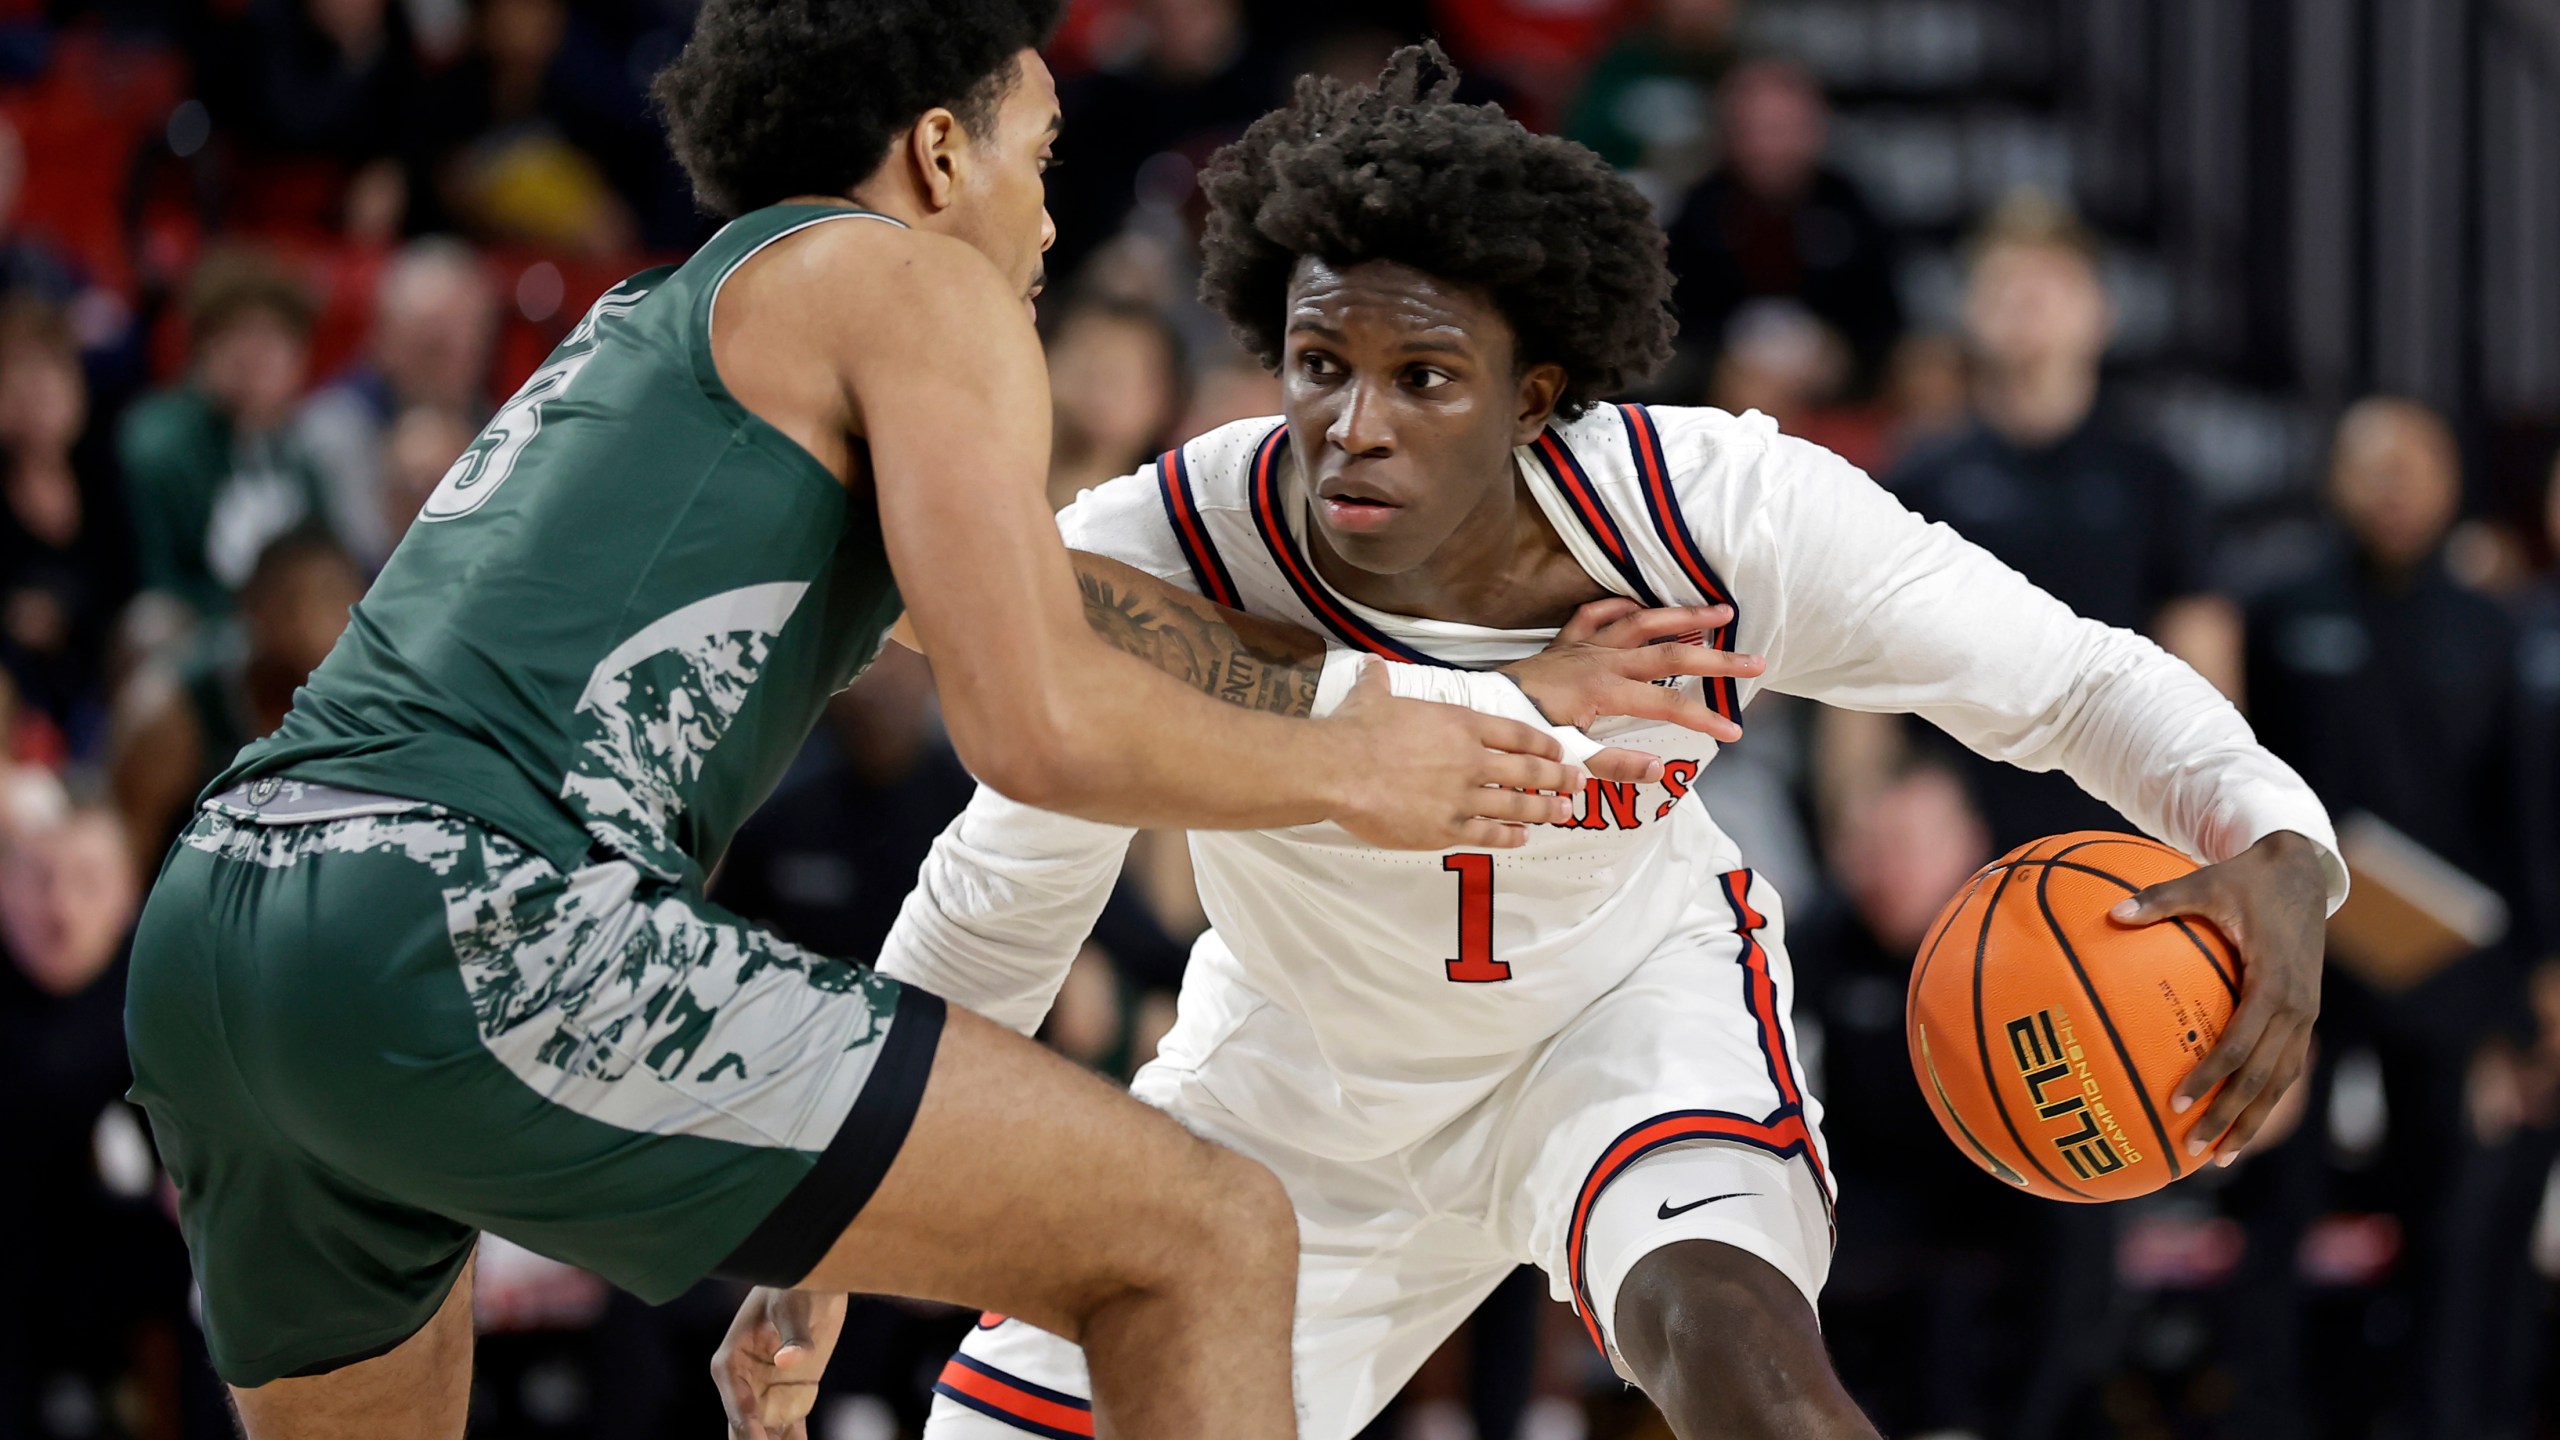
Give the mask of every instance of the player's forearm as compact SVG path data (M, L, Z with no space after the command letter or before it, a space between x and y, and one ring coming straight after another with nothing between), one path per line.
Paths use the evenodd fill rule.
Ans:
M1037 688L1037 699L1016 695L1000 715L1002 733L985 737L1010 755L1001 773L980 772L988 783L1018 801L1088 820L1143 828L1258 829L1310 824L1334 817L1346 804L1343 756L1325 751L1322 724L1218 702L1088 635L1060 642L1046 658L1056 668ZM971 750L955 717L954 736L966 758Z
M1221 607L1126 564L1086 552L1070 550L1088 625L1106 642L1194 690L1245 708L1283 716L1304 717L1311 713L1325 657L1325 644L1314 632Z
M2076 678L2044 747L2019 760L2033 768L2060 768L2084 789L2148 830L2210 861L2224 861L2271 835L2288 832L2304 837L2322 858L2332 909L2344 896L2345 876L2327 810L2295 771L2261 745L2232 704L2194 669L2141 636L2075 619L2083 641Z

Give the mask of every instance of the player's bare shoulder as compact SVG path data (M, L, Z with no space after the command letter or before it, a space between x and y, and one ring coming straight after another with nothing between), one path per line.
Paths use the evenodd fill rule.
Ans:
M865 414L905 380L969 365L973 356L1018 365L1023 350L1038 364L1037 343L1022 303L987 257L966 242L848 209L784 235L741 263L724 283L712 316L712 352L724 381L745 407L789 435L845 480L861 465L856 442L868 433Z

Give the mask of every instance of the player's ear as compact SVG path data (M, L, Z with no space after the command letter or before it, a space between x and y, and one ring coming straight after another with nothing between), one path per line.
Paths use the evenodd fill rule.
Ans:
M1513 442L1515 447L1531 443L1545 427L1553 415L1568 381L1562 366L1548 362L1528 367L1519 380Z
M938 106L925 112L907 132L905 149L920 197L928 210L937 212L949 208L956 200L966 134L954 112Z

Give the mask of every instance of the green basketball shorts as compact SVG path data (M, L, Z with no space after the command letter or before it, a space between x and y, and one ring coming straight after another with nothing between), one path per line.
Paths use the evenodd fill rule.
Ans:
M322 1372L393 1349L433 1317L485 1229L663 1303L709 1274L785 1286L805 1276L871 1196L918 1110L943 1024L942 1002L850 963L805 952L619 860L563 872L485 824L434 805L267 779L210 800L180 838L154 889L135 936L126 1024L140 1102L175 1183L217 1371L239 1387Z

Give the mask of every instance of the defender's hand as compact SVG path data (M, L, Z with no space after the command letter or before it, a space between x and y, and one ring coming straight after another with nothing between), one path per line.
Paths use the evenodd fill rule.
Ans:
M1330 816L1359 839L1383 848L1425 850L1453 848L1508 849L1526 844L1526 825L1563 822L1572 816L1571 794L1584 786L1585 771L1561 760L1562 749L1553 737L1526 724L1448 705L1395 698L1375 667L1360 677L1343 703L1326 719L1315 721L1337 735L1343 781Z
M1584 727L1604 717L1622 716L1676 723L1728 744L1741 738L1741 728L1697 699L1653 682L1678 676L1754 678L1766 669L1763 657L1716 650L1703 645L1670 643L1670 637L1714 630L1733 618L1729 606L1643 608L1631 599L1613 598L1585 604L1542 653L1502 668L1554 724Z
M2221 1083L2224 1087L2195 1125L2188 1147L2191 1155L2205 1155L2209 1144L2218 1163L2227 1166L2239 1157L2304 1070L2321 997L2326 888L2316 849L2299 834L2278 831L2231 859L2136 893L2110 910L2111 919L2141 926L2184 914L2210 920L2239 950L2243 965L2241 1001L2220 1041L2173 1094L2173 1111L2183 1114Z
M846 1295L758 1287L751 1291L712 1359L711 1370L727 1419L729 1440L807 1440L806 1420L816 1403L819 1379L839 1336L846 1312Z

